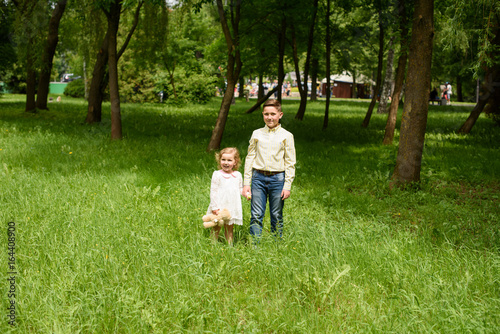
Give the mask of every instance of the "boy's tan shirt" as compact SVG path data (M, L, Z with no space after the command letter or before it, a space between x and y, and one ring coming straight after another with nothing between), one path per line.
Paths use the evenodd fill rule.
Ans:
M266 126L256 130L253 133L249 143L248 152L245 162L244 179L243 186L251 186L252 171L254 169L272 172L285 172L285 177L284 190L290 190L295 176L295 168L296 158L294 142L294 137L290 132L284 129L279 125L272 129Z

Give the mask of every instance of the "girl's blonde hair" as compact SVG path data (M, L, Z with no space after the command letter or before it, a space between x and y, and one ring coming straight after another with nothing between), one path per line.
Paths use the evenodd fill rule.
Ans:
M233 168L233 170L237 170L240 168L241 162L240 155L238 149L234 147L227 147L216 153L215 152L215 156L217 163L219 169L222 169L221 163L221 159L223 154L233 154L235 162L235 164Z

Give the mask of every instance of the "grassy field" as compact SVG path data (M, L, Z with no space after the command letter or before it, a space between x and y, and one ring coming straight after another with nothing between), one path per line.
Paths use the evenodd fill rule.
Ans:
M454 134L472 108L461 106L430 106L420 190L390 191L388 186L398 148L381 146L386 116L374 114L368 130L360 127L368 106L367 102L332 101L330 127L321 132L324 102L310 103L303 122L293 120L299 101L285 101L283 125L295 135L298 163L291 198L286 202L284 238L278 242L270 235L268 219L262 243L255 249L248 236L249 204L244 202L244 226L235 230L235 247L224 242L212 243L200 220L209 203L210 176L216 167L213 154L204 152L218 113L219 99L205 106L174 107L163 105L122 104L124 140L110 142L109 105L105 105L102 125L85 125L86 103L66 98L40 114L23 113L23 96L5 95L0 98L0 195L1 253L1 333L436 333L500 333L500 130L482 115L469 137ZM230 113L222 145L239 147L244 157L252 130L263 125L260 113L243 114L250 105L239 100ZM15 298L9 297L10 282L7 232L10 222L15 223ZM9 302L15 301L16 327L9 326Z

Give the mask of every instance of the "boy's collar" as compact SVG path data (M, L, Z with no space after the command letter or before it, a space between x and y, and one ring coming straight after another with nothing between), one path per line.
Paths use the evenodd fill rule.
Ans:
M281 128L281 124L279 123L276 127L272 128L272 129L267 126L267 123L264 128L269 132L273 132L277 131Z

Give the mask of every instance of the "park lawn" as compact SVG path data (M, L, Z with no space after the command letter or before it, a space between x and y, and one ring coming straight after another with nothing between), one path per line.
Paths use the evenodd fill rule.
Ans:
M248 235L249 203L244 201L244 226L236 228L235 247L230 247L223 241L213 244L201 221L209 202L210 177L216 166L213 154L205 152L218 112L220 99L205 105L183 106L122 104L123 141L110 141L109 104L105 104L102 124L85 125L86 105L82 100L65 98L59 103L49 104L50 110L34 114L23 113L23 96L5 95L0 98L0 200L2 293L0 333L158 333L170 332L315 333L357 332L406 333L498 333L500 329L500 166L500 131L483 114L468 137L454 134L472 108L467 106L430 106L420 186L405 191L388 189L389 179L395 164L398 146L381 146L386 116L374 114L368 129L360 128L369 103L334 99L331 104L329 128L322 132L324 102L310 103L303 122L293 120L299 101L285 101L282 124L295 135L298 163L291 197L285 204L285 229L282 241L269 234L269 220L261 243L255 248ZM260 113L244 114L250 103L238 101L229 114L222 146L237 146L244 157L252 130L263 125ZM8 325L8 258L7 233L9 221L15 223L16 327Z

